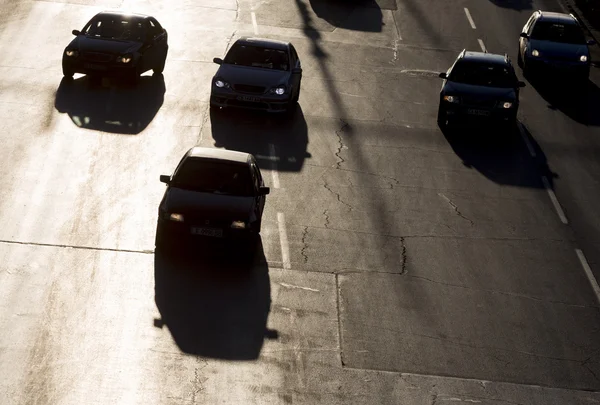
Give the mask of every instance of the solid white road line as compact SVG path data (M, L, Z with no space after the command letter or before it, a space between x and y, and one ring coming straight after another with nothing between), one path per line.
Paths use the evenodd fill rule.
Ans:
M259 34L257 20L256 21L256 16L255 12L251 12L252 24L253 24L254 34L257 35Z
M283 213L279 212L278 211L277 216L280 238L280 242L281 246L283 267L285 269L290 269L291 267L290 259L289 254L289 246L286 228L285 223L285 218Z
M486 52L486 48L482 40L480 39L478 39L479 44L483 52Z
M476 29L476 27L473 19L468 9L468 8L465 7L464 10L468 20L472 28L472 29Z
M568 221L556 196L554 192L551 188L550 184L546 176L542 176L543 185L547 192L556 211L560 219L563 224L568 224Z
M279 179L277 168L277 163L278 159L276 155L275 147L273 144L269 144L269 148L271 164L271 170L273 182L273 187L276 188L280 188L280 184Z
M520 134L522 137L528 149L531 156L531 157L535 158L537 156L535 151L531 143L525 133L525 131L523 126L520 121L517 124Z
M581 249L575 249L577 255L586 274L594 292L596 296L598 303L600 303L600 287L592 272L590 267Z

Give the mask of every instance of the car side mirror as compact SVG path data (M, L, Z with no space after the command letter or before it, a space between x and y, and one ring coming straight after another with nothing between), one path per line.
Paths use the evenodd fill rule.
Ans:
M443 72L444 73L440 73L439 76L440 78L445 79L447 78L447 73Z
M268 195L270 192L270 188L265 186L261 186L259 189L259 193L261 196L264 195Z
M529 38L528 34L524 32L523 31L520 35L521 38Z
M224 61L220 58L214 58L213 61L215 63L221 65L223 62Z
M294 68L293 70L292 68L292 73L294 74L298 74L302 73L302 68Z
M167 184L170 184L171 180L171 176L169 175L160 175L160 182Z
M587 41L587 44L590 45L595 45L596 43L597 42L593 39L591 39Z
M78 30L73 30L72 33L73 35L77 36L81 35L81 32Z
M517 86L521 88L526 86L526 83L522 81L518 81L517 84Z

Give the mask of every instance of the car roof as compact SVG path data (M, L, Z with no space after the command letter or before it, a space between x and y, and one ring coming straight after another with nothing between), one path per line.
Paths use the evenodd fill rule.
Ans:
M576 19L573 15L564 13L552 12L543 11L539 10L539 19L543 21L547 21L563 23L570 24L576 24L578 23Z
M236 42L236 44L246 45L257 46L276 49L281 50L288 50L290 43L288 42L281 41L263 38L251 37L240 37Z
M217 148L193 147L188 151L187 156L193 158L224 161L230 162L243 163L247 164L251 159L251 154L243 152L229 150Z
M127 17L134 17L138 19L144 19L150 17L147 15L136 13L123 12L115 11L103 11L98 13L95 17L120 17L118 18Z
M508 57L505 55L484 52L468 51L463 51L462 59L475 62L490 63L506 65L509 63Z

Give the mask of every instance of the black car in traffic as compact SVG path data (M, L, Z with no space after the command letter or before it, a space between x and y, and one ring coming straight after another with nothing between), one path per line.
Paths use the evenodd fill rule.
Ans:
M588 46L594 44L595 40L586 40L583 28L576 18L571 14L542 11L538 10L532 14L523 28L519 38L518 63L527 76L538 73L553 74L552 78L562 82L566 79L574 79L581 82L587 82L590 70L590 54Z
M288 112L293 110L299 98L302 75L302 69L300 60L294 47L291 43L265 39L244 37L235 41L227 53L224 59L214 58L214 62L220 65L212 80L210 103L211 108L228 107L237 107L262 110L270 112Z
M271 191L264 184L261 172L253 155L241 152L212 148L193 147L185 154L172 175L161 175L160 180L168 185L159 207L156 240L157 248L169 248L184 245L193 240L225 240L229 242L240 242L245 245L250 245L260 233L263 213L267 194Z
M526 84L518 80L511 62L507 55L502 55L483 52L470 52L463 50L449 70L438 75L444 80L440 94L438 113L438 124L443 127L450 123L462 120L495 122L510 125L515 124L519 105L519 89Z
M124 78L135 82L142 73L152 70L156 73L163 73L168 50L168 33L154 17L138 14L129 14L114 12L102 12L95 15L81 30L74 30L72 34L76 36L64 50L62 58L62 67L64 76L71 78L76 73L81 73L93 76L107 76Z

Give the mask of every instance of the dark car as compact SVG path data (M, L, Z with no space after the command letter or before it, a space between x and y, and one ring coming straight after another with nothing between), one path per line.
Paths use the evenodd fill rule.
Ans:
M185 154L172 175L160 175L160 181L168 185L159 207L156 240L156 248L173 247L195 238L200 239L227 240L237 242L250 242L260 234L263 211L267 195L270 191L269 187L265 187L261 172L253 155L241 152L212 148L194 147Z
M449 122L455 121L460 119L493 121L511 125L516 122L516 118L519 105L519 88L526 84L518 80L511 62L507 55L502 55L483 52L469 52L463 50L449 70L439 75L444 80L440 94L438 114L438 123L442 128Z
M301 62L295 49L291 43L264 39L243 37L239 39L231 46L224 59L215 58L214 62L221 65L212 80L210 104L212 108L219 107L238 107L265 110L269 112L283 112L293 110L299 98L302 74Z
M103 76L117 76L135 81L144 72L152 70L156 73L163 73L168 50L168 33L154 17L137 14L129 14L113 12L101 12L96 15L85 25L81 31L73 30L75 37L65 49L62 60L63 75L70 78L76 73Z
M558 80L562 80L569 78L578 79L585 82L589 78L590 64L590 53L587 46L596 43L592 40L587 40L582 27L576 18L570 14L551 12L543 12L539 10L533 13L523 28L519 38L518 61L519 65L527 75L535 71L542 73L554 73L562 75Z

